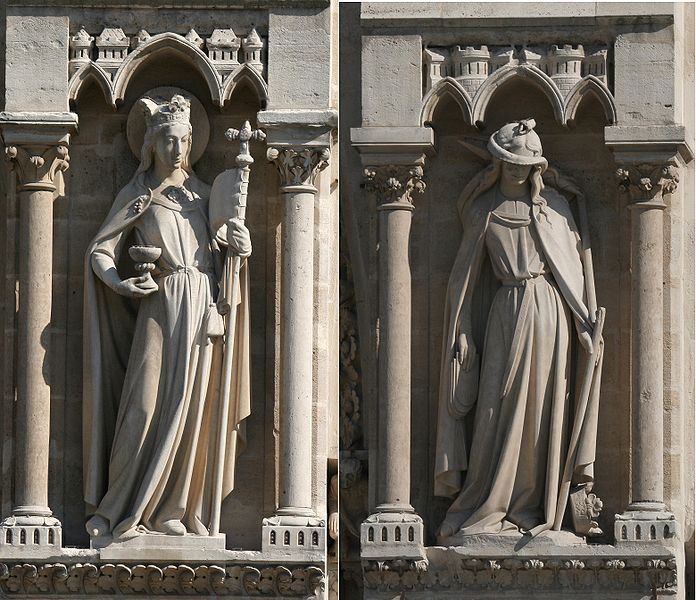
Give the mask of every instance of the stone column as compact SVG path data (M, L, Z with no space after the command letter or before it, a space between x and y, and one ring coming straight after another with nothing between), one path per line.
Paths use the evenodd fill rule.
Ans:
M263 551L272 551L278 548L311 549L324 551L325 541L323 522L317 515L312 505L313 358L314 302L314 214L317 191L315 185L317 174L328 165L329 155L328 147L269 147L268 157L278 168L284 203L282 232L281 331L281 365L279 499L279 506L274 517L264 520Z
M678 179L676 167L668 164L663 167L648 165L641 169L621 168L616 172L621 190L630 195L632 234L631 257L632 278L631 295L633 344L632 349L633 429L634 463L632 470L632 501L629 508L633 510L664 511L663 492L662 436L663 424L663 212L667 207L663 194L671 194L676 188Z
M379 215L378 286L377 316L379 320L378 363L377 432L372 441L378 448L371 447L370 478L375 484L374 508L361 527L361 558L368 560L389 560L404 559L420 561L425 557L423 545L423 521L410 504L411 422L411 273L409 259L409 243L414 194L424 191L423 170L425 155L433 152L433 130L421 127L364 127L351 130L351 143L360 152L364 170L364 188L373 197Z
M8 157L16 175L19 212L19 293L16 420L15 427L15 480L13 513L0 525L0 544L22 550L26 544L28 550L37 546L61 547L61 523L53 516L48 504L48 481L50 428L50 387L49 372L50 350L50 324L52 300L52 261L53 201L57 191L62 185L62 172L68 168L68 134L64 131L77 123L70 115L37 116L0 114Z
M664 212L667 207L664 196L675 191L679 179L675 162L660 165L650 164L622 164L616 171L620 192L629 195L629 207L631 214L631 427L632 437L631 502L625 512L617 516L613 531L617 542L665 540L676 535L676 522L664 503L663 428L664 399L663 350L663 228Z
M673 515L664 504L663 431L663 351L663 253L663 226L664 212L667 207L664 196L674 193L679 180L676 161L670 161L662 164L620 164L616 174L621 193L628 194L632 225L631 248L631 307L632 401L631 405L632 455L632 478L631 501L626 511L617 517L615 524L616 542L639 541L661 541L676 535L676 522Z
M413 209L412 195L425 189L423 170L424 156L419 156L413 164L369 166L364 171L366 191L375 195L379 217L379 243L378 258L379 280L378 312L379 320L378 369L378 431L376 508L361 526L361 558L423 558L423 522L410 503L411 397L411 274L408 250Z
M413 207L412 192L422 192L425 186L422 180L423 172L421 164L413 165L370 167L365 169L365 188L376 195L379 215L379 249L378 253L379 283L379 339L378 362L379 426L377 503L375 513L415 513L410 502L410 471L398 457L410 456L411 340L411 275L408 250Z
M605 143L613 152L617 168L616 175L620 192L626 196L632 225L631 246L631 470L631 501L624 512L616 516L614 530L616 543L633 542L669 543L678 535L676 519L664 502L664 372L663 357L664 353L663 290L665 284L663 231L665 210L669 208L668 198L677 190L680 168L693 159L693 153L686 140L685 127L678 125L650 125L646 126L611 126L605 128Z

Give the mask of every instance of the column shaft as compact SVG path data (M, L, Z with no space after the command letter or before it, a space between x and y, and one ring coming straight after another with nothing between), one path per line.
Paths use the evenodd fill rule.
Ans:
M632 495L632 508L652 509L657 510L663 509L663 286L663 205L635 203L632 212L632 364L632 424L633 428Z
M49 429L50 399L49 368L47 357L49 352L52 287L52 234L53 192L45 190L20 192L20 221L18 347L19 352L17 390L16 469L15 506L13 511L15 515L50 516L51 512L48 506Z
M312 448L313 283L314 203L317 190L312 185L282 187L285 205L285 216L283 224L282 261L282 299L281 342L282 361L280 419L280 507L277 514L313 515L311 494Z
M379 307L379 429L378 512L413 512L409 501L410 495L411 341L411 277L408 248L413 206L407 202L395 202L380 206L379 266L380 274Z

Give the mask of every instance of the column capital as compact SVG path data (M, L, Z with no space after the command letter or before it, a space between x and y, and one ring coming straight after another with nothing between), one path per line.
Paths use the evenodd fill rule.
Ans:
M11 163L17 177L18 191L44 191L55 192L58 186L56 177L58 172L67 171L69 164L69 157L67 145L60 144L46 148L45 146L20 146L10 145L5 148L6 157Z
M71 132L76 131L78 120L76 114L61 112L27 112L0 112L0 127L5 146L6 159L10 160L17 177L19 191L46 191L55 192L61 182L57 174L67 169L69 164L68 146Z
M423 193L426 185L423 179L423 170L424 156L416 164L406 165L389 165L367 166L363 173L364 179L363 186L368 191L376 194L379 204L379 210L413 210L413 193Z
M620 192L629 194L631 199L630 208L636 207L662 209L667 206L664 200L664 195L673 193L677 188L679 181L679 171L675 162L671 161L660 164L649 163L641 164L620 164L615 173Z
M267 158L276 165L281 178L281 187L286 189L298 186L308 188L307 191L316 191L315 183L318 173L329 165L330 153L328 146L292 147L280 147L270 146L267 151Z

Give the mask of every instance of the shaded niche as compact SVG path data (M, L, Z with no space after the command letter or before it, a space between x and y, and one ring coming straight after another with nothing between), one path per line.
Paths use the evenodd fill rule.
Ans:
M630 423L624 407L630 405L627 354L621 350L627 343L619 327L630 300L625 274L629 272L630 229L614 183L614 163L603 137L607 116L599 100L590 92L582 99L571 127L564 127L557 119L550 100L544 92L530 81L513 77L494 91L486 110L484 127L479 129L465 122L460 105L449 95L444 93L432 111L431 125L435 131L436 155L427 158L425 170L426 190L418 199L411 229L409 251L412 276L412 334L414 342L412 364L413 425L411 447L416 458L412 463L411 503L427 524L425 545L435 545L437 529L453 500L434 496L433 483L435 453L434 434L437 420L443 316L447 284L462 234L462 226L457 211L457 199L466 185L487 163L460 143L466 141L485 148L490 135L507 122L532 116L544 148L544 156L562 173L575 179L585 194L593 256L598 303L608 310L604 333L606 358L603 372L598 435L595 490L605 503L600 524L608 533L611 529L604 516L621 512L627 503L628 474L622 466L629 463L627 452Z

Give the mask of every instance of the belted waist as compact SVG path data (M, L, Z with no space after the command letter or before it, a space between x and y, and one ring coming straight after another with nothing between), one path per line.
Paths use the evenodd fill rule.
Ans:
M205 274L213 274L213 269L209 267L205 267L197 265L181 265L171 268L165 268L159 269L156 276L161 278L178 273L188 273L199 272Z
M514 279L506 280L501 281L502 286L509 287L525 287L530 282L534 282L542 278L548 280L552 277L550 273L542 273L525 279L519 280Z

